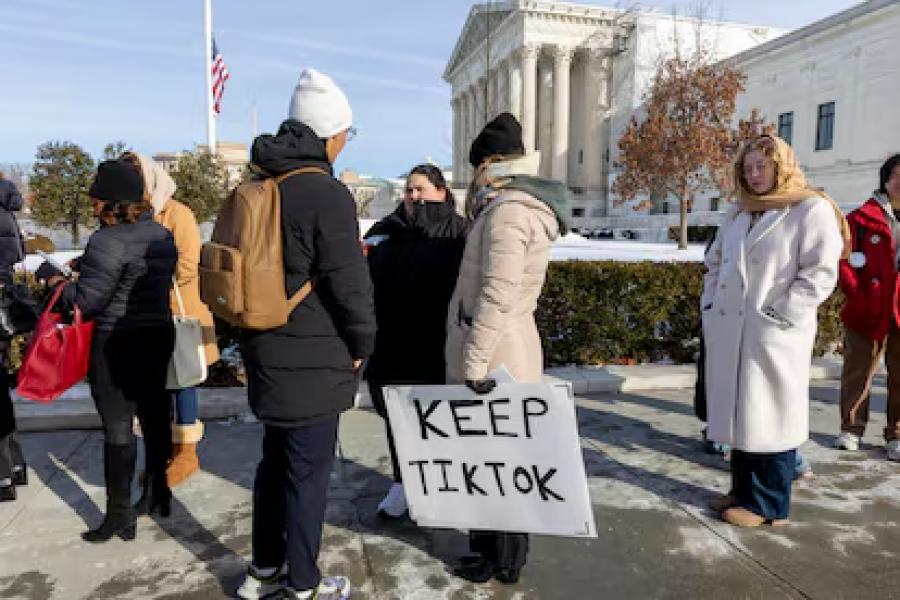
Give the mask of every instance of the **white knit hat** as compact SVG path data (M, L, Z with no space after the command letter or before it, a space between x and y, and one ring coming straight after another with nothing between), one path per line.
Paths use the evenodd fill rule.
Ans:
M345 95L330 77L312 68L302 71L291 99L288 116L303 123L312 129L319 138L327 139L352 126L352 110Z

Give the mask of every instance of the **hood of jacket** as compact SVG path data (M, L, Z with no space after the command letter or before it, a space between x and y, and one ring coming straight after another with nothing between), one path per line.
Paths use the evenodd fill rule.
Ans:
M333 174L332 166L328 160L324 141L318 138L311 128L294 119L288 119L281 124L276 135L265 134L256 138L253 143L251 153L251 161L255 167L273 177L292 170L307 167L319 167Z
M569 189L562 183L555 180L529 175L515 175L493 187L503 190L517 190L525 193L533 197L545 205L552 212L556 219L560 236L565 235L570 229L568 214L568 205Z
M416 203L413 207L413 215L408 215L403 201L393 212L382 219L367 232L366 237L370 237L374 235L391 235L406 232L419 231L430 237L441 237L449 234L449 229L454 229L454 225L459 221L459 228L464 228L464 223L461 217L457 214L454 201L449 198L447 201L438 203Z
M173 197L176 191L177 187L175 182L169 174L163 169L161 165L146 155L135 153L138 159L141 168L145 189L145 194L150 197L150 202L156 214L159 214L165 207L169 199Z
M13 182L5 179L0 179L0 209L8 211L18 211L22 209L23 205L23 199L17 188Z

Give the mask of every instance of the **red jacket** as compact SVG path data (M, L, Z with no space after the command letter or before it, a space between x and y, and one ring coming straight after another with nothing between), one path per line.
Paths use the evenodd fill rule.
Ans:
M887 335L892 324L900 324L900 312L898 308L898 287L899 283L895 254L897 241L893 239L891 227L881 205L874 199L870 199L864 204L847 215L852 237L852 252L865 255L865 265L854 268L847 259L841 259L839 285L846 298L841 314L841 318L845 326L874 340L883 340Z

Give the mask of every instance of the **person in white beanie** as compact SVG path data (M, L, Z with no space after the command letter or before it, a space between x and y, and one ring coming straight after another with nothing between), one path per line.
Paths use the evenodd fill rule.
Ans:
M296 308L285 325L272 330L246 332L241 347L247 371L249 404L264 426L263 455L255 478L253 500L252 562L237 595L242 598L263 598L281 592L292 598L343 598L349 596L349 583L345 577L322 577L317 565L340 412L352 407L361 365L374 349L375 321L372 286L359 240L355 201L346 187L333 177L333 163L346 143L352 127L352 112L345 95L328 77L312 69L302 72L290 103L289 116L275 135L260 135L252 145L253 168L272 177L303 168L308 171L282 179L280 185L285 279L289 296L310 280L315 281L312 293Z

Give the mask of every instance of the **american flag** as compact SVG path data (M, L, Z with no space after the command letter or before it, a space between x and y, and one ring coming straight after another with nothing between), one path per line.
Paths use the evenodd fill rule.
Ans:
M212 41L212 62L211 66L212 82L213 109L216 114L220 114L220 105L221 99L224 93L225 83L230 77L222 57L218 49L214 39Z

